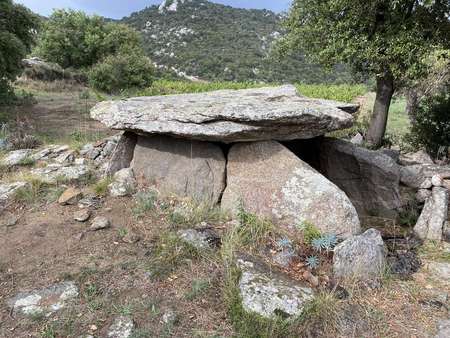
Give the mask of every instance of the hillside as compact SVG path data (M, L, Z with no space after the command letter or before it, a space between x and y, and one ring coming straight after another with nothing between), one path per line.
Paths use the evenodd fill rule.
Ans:
M327 73L320 68L305 61L302 55L276 60L269 54L275 42L282 34L281 20L283 16L267 10L254 10L240 9L213 3L203 0L165 0L158 6L152 6L123 19L122 22L130 25L142 33L146 52L159 67L175 70L186 75L208 80L299 82L311 83L324 82L350 82L350 75L342 69Z

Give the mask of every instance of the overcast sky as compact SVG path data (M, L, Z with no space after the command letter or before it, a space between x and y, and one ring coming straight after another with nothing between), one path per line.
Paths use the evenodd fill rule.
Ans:
M163 0L132 0L128 1L120 0L15 0L15 2L24 4L35 12L46 16L50 14L54 8L71 8L85 11L91 14L97 14L106 17L118 19L128 15L133 12L138 11L148 6L161 3ZM288 9L291 0L214 0L213 2L221 3L235 7L246 8L257 8L261 9L266 8L278 12Z

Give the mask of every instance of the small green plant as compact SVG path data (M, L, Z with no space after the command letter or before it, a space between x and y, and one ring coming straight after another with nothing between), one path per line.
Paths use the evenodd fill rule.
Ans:
M26 157L24 158L20 161L18 165L21 166L32 166L37 162L31 157Z
M191 289L187 292L185 293L185 297L186 299L191 301L198 297L203 293L210 287L210 283L208 280L198 279L194 279L191 285Z
M152 278L159 280L163 279L175 271L178 267L196 259L200 258L200 253L197 249L183 241L176 234L169 232L160 235L157 244L153 251L153 255L149 262L148 269Z
M302 222L298 227L302 232L305 244L311 245L313 240L316 239L320 238L322 235L319 229L313 224L307 221Z
M94 184L93 189L96 195L99 196L103 197L107 195L108 191L108 187L110 183L111 185L112 179L108 177L102 179L96 183Z
M136 206L133 208L133 212L137 217L141 216L147 212L150 211L154 210L156 208L157 204L156 204L158 196L157 192L153 190L148 190L150 191L141 192L137 193L135 197Z
M129 316L133 314L134 309L132 305L130 304L121 304L115 305L114 303L113 308L114 312L119 315L125 316Z
M23 187L18 189L15 194L15 199L20 202L23 202L29 204L33 204L42 201L46 194L46 189L48 185L41 180L37 178L30 178L27 185Z
M53 326L49 324L45 324L41 332L40 337L43 338L57 338L57 335L55 330Z
M119 238L124 238L126 235L127 237L128 231L126 228L119 228L118 230L118 234Z
M329 252L336 246L338 240L336 235L332 234L326 234L314 239L311 242L311 246L317 251L321 253L323 249L324 250L328 253Z
M307 266L311 269L317 269L319 267L320 263L320 261L318 257L316 256L311 256L307 258L306 262Z

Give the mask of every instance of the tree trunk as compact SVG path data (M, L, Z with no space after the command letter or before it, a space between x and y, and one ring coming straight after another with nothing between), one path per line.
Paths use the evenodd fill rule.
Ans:
M375 147L381 146L385 134L386 128L388 115L391 102L394 91L394 83L392 75L390 73L386 73L381 76L377 77L377 88L376 97L374 105L373 112L369 128L367 135L367 140L369 144Z

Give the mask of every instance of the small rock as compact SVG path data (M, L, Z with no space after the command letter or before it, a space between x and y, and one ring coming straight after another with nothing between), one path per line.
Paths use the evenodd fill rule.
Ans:
M75 220L79 222L85 222L89 219L91 215L90 211L85 209L86 210L81 210L74 213L74 220Z
M333 270L336 278L341 280L370 282L379 280L381 277L387 264L386 258L387 250L384 244L383 240L379 231L375 229L370 229L361 235L354 236L337 245L334 252L333 261Z
M307 281L314 287L318 287L319 285L319 281L318 277L314 276L309 270L306 270L303 274L303 278Z
M173 323L175 322L177 317L175 312L171 309L169 309L163 314L161 319L162 323L167 324Z
M188 229L186 230L182 230L178 231L178 234L182 240L193 246L198 249L205 249L217 246L220 242L220 238L214 230L210 229Z
M432 194L431 190L427 189L419 189L416 194L415 197L417 202L422 203L424 203Z
M364 140L363 136L359 133L357 133L351 140L350 142L356 145L362 145L364 141Z
M106 217L100 216L98 216L94 218L90 227L91 232L92 231L95 231L103 229L110 227L110 223L108 219Z
M111 196L116 197L121 197L125 196L130 195L135 192L136 188L136 181L134 176L133 169L129 168L125 168L116 172L113 177L113 182L109 185L109 189Z
M288 316L298 316L304 311L305 307L313 298L313 292L311 288L303 286L283 274L272 270L263 263L259 262L252 258L241 256L237 261L237 265L241 271L241 277L239 283L239 288L243 306L246 311L256 313L267 318L273 318L278 315Z
M17 224L18 220L19 220L19 216L9 213L3 217L3 221L0 222L0 227L11 227Z
M431 179L432 185L436 187L440 187L443 186L443 180L441 176L439 175L434 175Z
M129 317L125 316L120 316L115 319L113 323L110 327L107 334L107 337L114 338L126 338L131 337L134 328L134 324L133 320Z
M59 196L58 203L61 205L73 205L77 203L81 198L82 196L82 191L77 188L71 187L67 189L66 189L60 197Z
M100 208L102 203L100 198L94 194L91 194L86 196L79 201L78 206L81 208L92 208L96 209Z
M70 163L75 161L75 152L73 151L67 151L63 153L62 153L55 158L55 162L63 164L66 163Z
M84 165L86 164L86 160L83 158L76 158L74 162L75 165Z
M434 164L434 163L429 154L422 150L421 150L414 153L410 153L403 155L400 157L400 161L402 165L409 165L422 164L420 165L427 164Z
M435 338L446 338L450 337L450 320L441 320L438 324L438 332Z
M29 149L20 149L22 150L17 150L9 152L6 156L2 159L1 164L8 167L19 165L21 164L21 162L30 157L32 156L33 150Z
M430 178L426 178L419 186L418 188L421 189L431 189L432 187L433 186Z
M12 299L10 299L8 303L14 312L26 315L42 314L47 315L60 310L65 307L67 303L78 297L79 292L77 287L74 282L70 281L52 285L46 288L25 293L21 293Z
M132 244L136 243L140 240L140 236L133 232L128 232L122 239L123 242L125 243Z

